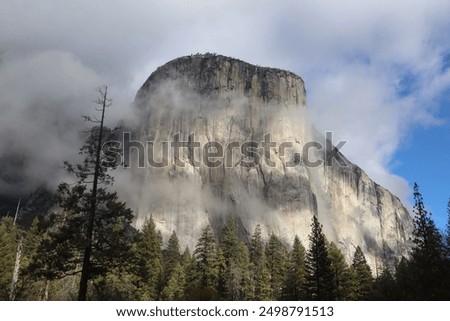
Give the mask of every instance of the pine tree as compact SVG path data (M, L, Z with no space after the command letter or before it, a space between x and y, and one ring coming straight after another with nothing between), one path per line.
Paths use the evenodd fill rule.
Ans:
M414 277L411 265L411 263L403 256L399 263L396 267L395 275L396 291L397 299L402 300L413 300L415 297L415 289L416 285L415 284Z
M229 274L228 267L222 248L222 247L218 246L216 250L216 254L215 267L217 270L217 283L215 287L220 294L222 298L226 298L227 294L229 278Z
M263 301L267 301L271 300L272 296L272 290L270 282L271 280L271 276L266 266L264 266L261 271L260 276L254 278L256 282L255 286L256 290L254 299L252 300Z
M306 251L297 235L296 235L294 239L293 246L292 250L289 256L287 267L287 275L285 289L285 298L288 300L304 300L306 297L306 288L305 290L306 282L306 274L305 265L306 255Z
M340 250L334 242L329 243L329 256L331 264L331 269L333 277L333 287L335 291L333 294L333 299L338 300L350 300L354 299L354 286L351 273L350 268L347 263L344 256Z
M175 231L173 231L168 241L167 247L163 253L164 268L163 283L165 284L168 280L173 271L177 265L177 264L181 264L181 256L180 251L179 240L177 236Z
M188 246L186 246L184 252L182 253L180 261L183 268L188 268L193 262L192 256L190 250Z
M181 256L180 263L183 269L185 274L186 282L187 286L194 282L195 278L193 275L194 267L194 260L191 254L190 250L188 246L186 246L184 251Z
M309 237L310 243L306 258L306 265L305 265L307 277L306 281L307 295L309 300L332 300L334 291L333 276L331 268L331 262L328 253L326 238L322 231L322 227L316 216L312 216L311 233Z
M160 232L156 230L156 226L151 216L145 223L139 235L134 249L136 261L136 287L138 291L138 300L154 300L158 299L159 292L161 285L161 281L163 270L162 256L161 253L162 237Z
M207 226L202 232L201 236L196 246L194 253L194 257L196 262L195 266L197 278L197 285L204 288L209 287L215 288L217 282L218 275L217 262L216 241L213 235L209 226Z
M228 300L243 300L247 295L248 285L249 281L248 270L249 261L248 256L248 251L244 243L239 239L237 225L233 218L230 215L224 228L222 229L219 246L225 262L225 270L223 275L219 270L219 272L221 283L226 282L222 285L225 296Z
M366 259L359 245L356 249L354 254L352 266L355 272L356 290L355 288L356 296L356 300L366 300L370 299L372 291L373 285L373 280L372 273L370 267L367 263Z
M78 300L86 300L88 292L88 283L97 277L102 276L125 261L131 244L131 221L133 217L131 210L118 200L117 194L107 190L107 186L111 184L113 179L108 173L109 169L114 169L117 164L109 158L112 152L108 143L104 143L113 132L104 127L105 109L110 106L110 101L107 97L107 88L100 90L100 96L97 102L101 107L101 116L99 121L94 120L99 126L92 129L86 143L80 150L80 154L84 156L84 160L81 164L73 165L66 162L66 168L77 180L73 183L61 183L58 188L58 198L61 211L55 211L50 219L52 225L37 250L32 264L36 272L36 276L40 276L49 280L73 274L80 274ZM89 117L85 117L89 121L93 120Z
M264 244L262 240L261 232L261 228L259 224L255 227L255 230L253 236L252 234L250 249L250 262L254 264L256 266L260 266L262 267L264 263Z
M382 270L380 275L375 279L373 288L372 293L372 300L381 300L385 301L388 300L390 301L398 299L398 294L395 280L391 273L389 269L384 267Z
M416 281L416 299L425 300L430 300L442 298L443 292L447 289L442 289L442 276L445 275L445 252L442 238L433 221L430 214L425 209L422 196L416 183L414 184L414 197L415 201L414 210L414 224L413 239L414 245L412 255L411 265Z
M91 294L93 300L102 300L127 301L140 299L136 294L140 292L136 284L135 266L126 265L124 266L116 267L105 274L104 276L98 277L93 281L93 286L94 290Z
M209 300L218 300L222 299L221 294L218 290L219 284L219 273L225 269L225 261L221 252L217 246L215 238L209 225L203 229L201 236L196 245L193 255L193 261L186 276L187 280L185 295L186 300L196 300L200 301Z
M241 277L240 292L239 296L240 300L250 300L252 297L252 286L250 274L250 269L251 265L249 259L249 251L248 247L243 243L245 242L240 242L240 248L239 252L241 253L240 256L242 258L239 264L240 272Z
M271 234L265 248L266 266L268 271L270 275L270 281L269 283L271 291L270 300L278 300L282 298L283 291L283 287L285 283L286 271L286 260L287 252L285 248L281 242L275 234Z
M97 145L93 144L88 145L85 153L89 156L81 167L80 166L78 171L73 169L70 164L68 167L69 172L75 173L79 180L81 189L74 189L74 191L82 192L77 196L80 198L88 196L87 203L80 205L78 200L74 205L73 201L69 201L66 205L65 209L72 210L75 206L75 209L85 213L89 213L85 224L84 247L83 260L80 281L80 286L78 300L86 300L88 286L88 282L91 276L91 262L92 248L94 233L98 198L97 193L107 196L104 190L98 190L98 183L104 181L108 180L105 169L101 163L101 151L103 142L104 122L105 110L110 104L110 100L107 99L107 88L106 86L104 92L100 91L101 97L98 104L102 106L102 110L98 135L95 139ZM88 194L85 193L86 187L86 177L92 175L92 191ZM59 189L61 194L66 193L70 195L72 191L67 184L62 184ZM89 165L93 165L91 168Z
M23 234L23 242L22 257L20 269L20 280L18 288L17 299L22 300L22 299L29 300L38 300L45 296L46 284L48 282L41 280L34 280L32 271L29 269L37 252L38 247L44 235L43 226L39 216L33 220L30 228Z
M261 232L261 228L259 223L255 228L254 234L252 235L249 252L250 263L249 268L250 284L250 288L249 299L254 300L260 301L265 300L270 300L270 275L268 271L266 266L266 262L264 250L264 243L262 239Z
M30 268L36 277L42 277L48 280L53 280L80 273L80 269L83 265L83 255L87 242L85 232L89 207L90 192L86 191L86 186L80 185L72 187L64 183L60 185L61 203L64 213L55 213L50 216L51 227L43 237L30 264ZM131 244L131 228L132 212L122 203L118 201L116 193L110 193L103 189L98 189L97 196L97 209L94 224L95 228L92 235L93 239L90 257L89 271L89 279L93 280L98 276L104 275L115 267L121 265L128 260L128 255Z
M186 246L184 251L181 257L181 265L184 271L186 284L185 283L184 299L189 300L193 300L192 292L196 290L198 286L197 263L195 259L191 254L190 250L188 246Z
M184 300L184 295L186 284L186 277L185 272L183 268L179 262L177 262L169 275L168 280L161 293L161 300L169 300L171 301L176 300Z

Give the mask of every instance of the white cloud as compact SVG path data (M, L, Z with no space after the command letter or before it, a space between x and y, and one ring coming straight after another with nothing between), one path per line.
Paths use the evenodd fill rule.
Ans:
M442 73L442 57L450 51L449 19L450 3L445 0L362 1L358 0L334 1L240 1L234 0L212 1L158 1L92 1L82 0L74 2L5 0L0 3L0 20L2 51L0 55L3 71L27 63L28 69L23 66L22 75L12 76L1 83L0 90L10 92L1 100L2 118L2 127L15 121L23 110L17 105L29 106L28 98L35 102L40 93L51 95L58 90L78 103L87 96L87 88L99 86L103 80L112 86L111 93L120 111L111 116L116 119L125 114L127 102L131 101L138 88L156 67L178 56L199 52L216 52L236 57L252 63L288 69L297 73L305 79L308 91L308 102L320 129L335 131L335 138L349 140L342 151L380 183L388 187L404 199L408 191L404 180L392 174L390 168L393 157L411 127L422 124L435 125L436 100L450 85L450 72ZM37 66L33 59L51 50L60 52L55 59L49 59ZM66 67L72 75L65 83L59 81ZM35 132L20 132L24 140ZM21 61L7 58L12 56L27 57ZM21 88L27 88L27 95L20 97ZM69 114L77 119L79 110ZM61 97L53 95L53 100L60 101ZM6 99L12 99L13 103L6 105Z
M390 189L405 201L409 192L407 182L390 171L392 159L410 128L418 124L431 125L439 123L432 114L436 111L436 97L450 86L448 75L441 72L443 54L449 50L447 31L450 23L441 12L448 12L450 5L444 1L418 2L405 1L368 3L363 1L326 2L323 6L307 1L292 5L288 12L282 7L278 14L284 18L272 34L280 55L287 56L293 69L299 72L305 79L309 95L309 106L316 124L322 131L333 130L338 140L349 140L342 152L367 171L372 178Z

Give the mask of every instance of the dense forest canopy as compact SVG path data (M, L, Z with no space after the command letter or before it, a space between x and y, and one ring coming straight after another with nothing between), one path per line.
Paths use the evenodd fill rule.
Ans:
M327 240L317 217L312 218L309 244L303 245L296 236L292 244L284 244L274 233L265 241L261 234L261 228L257 225L248 245L239 239L236 222L231 214L219 234L215 235L209 226L205 227L194 249L181 249L175 231L170 237L167 243L163 245L162 237L151 217L140 231L132 229L126 208L121 208L127 218L110 224L105 220L96 226L102 229L103 235L97 234L94 238L95 249L92 262L93 268L89 278L88 299L93 300L449 300L449 265L450 260L449 227L443 236L437 230L429 213L425 209L417 184L415 190L415 221L414 246L409 258L403 258L393 270L381 258L376 272L371 270L360 248L356 247L352 262L347 261L337 245ZM28 231L16 225L11 217L2 218L0 222L0 298L5 301L11 298L11 285L18 247L21 247L20 272L14 291L13 298L19 300L72 300L78 297L82 246L78 244L80 240L66 229L74 226L71 219L61 220L66 214L61 212L52 218L36 218Z

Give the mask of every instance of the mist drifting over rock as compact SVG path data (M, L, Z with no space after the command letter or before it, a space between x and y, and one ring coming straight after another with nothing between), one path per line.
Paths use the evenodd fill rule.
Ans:
M312 215L317 215L329 240L335 242L350 259L357 245L361 246L373 268L384 259L393 262L408 251L412 226L411 217L398 198L372 180L357 166L348 161L331 143L332 136L317 132L309 120L307 114L305 86L301 78L288 71L257 66L235 59L218 55L207 54L188 56L176 59L157 69L137 92L135 103L139 116L138 128L125 141L124 148L132 152L126 163L130 168L117 174L123 187L121 193L136 212L138 228L151 215L165 237L175 230L182 244L193 248L203 228L209 223L217 233L228 216L232 215L238 221L241 238L248 239L257 224L261 224L264 236L274 233L290 245L296 234L307 247ZM338 159L328 159L331 153Z

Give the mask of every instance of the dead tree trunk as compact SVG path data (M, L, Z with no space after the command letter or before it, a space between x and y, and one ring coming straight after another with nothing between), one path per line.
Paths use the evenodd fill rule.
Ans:
M16 254L15 262L12 279L10 292L10 296L9 297L10 301L14 301L15 300L17 284L19 276L21 258L22 254L23 240L21 236L17 247ZM18 213L19 213L20 205L21 200L19 199L16 211L13 225L15 226L17 221Z

